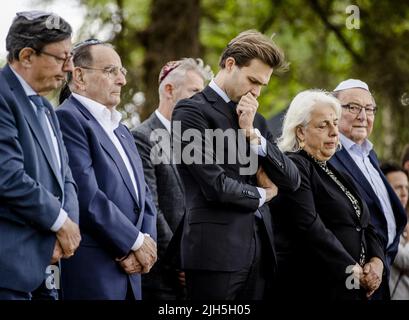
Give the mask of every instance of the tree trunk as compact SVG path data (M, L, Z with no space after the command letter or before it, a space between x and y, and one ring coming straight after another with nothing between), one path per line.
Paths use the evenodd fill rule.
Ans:
M199 37L200 0L152 0L151 9L150 26L145 30L143 40L146 50L144 62L144 77L146 101L140 115L142 121L148 117L158 106L158 76L162 67L167 61L176 60L185 57L199 57L200 52Z

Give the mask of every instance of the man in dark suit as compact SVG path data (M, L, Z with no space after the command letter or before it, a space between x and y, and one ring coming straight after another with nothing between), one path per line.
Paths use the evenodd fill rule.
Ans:
M145 178L150 189L158 212L157 221L158 245L158 261L149 273L142 276L143 300L172 300L184 298L184 273L173 269L164 262L165 252L171 239L177 228L185 212L185 206L183 184L177 171L176 166L171 163L172 158L169 153L170 149L165 147L170 146L171 117L174 107L179 100L190 97L204 88L204 81L211 79L211 73L203 66L203 62L199 59L185 58L181 60L168 62L162 69L159 75L159 106L152 115L133 131L135 141L143 162ZM159 154L154 154L159 149L154 147L159 143L163 145L163 161L157 161Z
M121 89L126 83L126 70L122 65L120 57L110 45L92 39L75 46L73 52L74 69L70 78L70 88L73 94L58 108L57 113L69 157L70 166L79 191L80 223L83 240L75 256L62 265L62 299L97 299L130 300L141 299L141 274L149 271L156 259L156 210L152 201L150 192L144 179L142 163L136 148L132 135L124 125L120 124L121 114L114 108L119 104Z
M273 142L265 120L257 111L258 105L257 99L263 86L267 85L273 70L277 70L286 64L281 50L267 37L255 31L248 31L240 34L227 45L221 57L220 64L221 70L204 90L190 98L182 100L177 104L172 117L172 128L176 157L181 156L181 164L178 168L186 190L186 209L181 246L181 262L186 275L188 297L193 300L212 299L263 299L272 281L275 265L271 215L266 204L277 193L277 189L294 190L298 188L300 181L298 170L290 160L280 152ZM178 143L181 143L181 153L177 154ZM200 153L204 145L206 150ZM243 159L250 153L249 159ZM223 144L228 139L228 145Z
M350 79L340 83L334 91L335 96L339 99L343 108L341 118L339 122L340 138L342 149L337 152L330 161L338 170L346 172L352 176L357 184L364 199L369 208L371 220L382 243L386 255L385 275L381 286L374 294L374 299L390 299L388 283L390 268L395 258L398 248L400 236L406 224L406 214L398 198L379 167L379 162L369 138L372 131L377 107L366 83L355 79Z
M78 204L75 184L68 166L68 160L57 119L50 103L43 97L62 84L67 72L72 70L71 55L71 26L61 18L49 13L35 11L18 13L11 26L7 36L8 63L0 72L0 230L0 300L31 299L33 293L37 292L40 298L56 298L54 290L59 279L50 280L46 275L46 270L61 258L73 255L81 240L78 225Z

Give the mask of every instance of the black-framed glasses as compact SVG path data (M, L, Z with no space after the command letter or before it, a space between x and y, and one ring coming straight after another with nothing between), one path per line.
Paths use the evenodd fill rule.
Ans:
M109 66L104 68L95 68L87 66L77 66L77 67L90 70L95 70L102 71L110 77L116 77L121 73L125 78L127 74L127 69L124 67L113 66Z
M366 115L375 115L377 110L377 107L368 105L369 106L363 106L359 104L355 103L350 103L342 105L341 106L341 107L346 109L351 113L356 114L360 114L363 108L365 111Z
M73 56L74 55L70 54L63 58L58 56L42 50L37 52L40 54L42 54L53 57L55 59L60 63L63 65L65 65L69 63Z

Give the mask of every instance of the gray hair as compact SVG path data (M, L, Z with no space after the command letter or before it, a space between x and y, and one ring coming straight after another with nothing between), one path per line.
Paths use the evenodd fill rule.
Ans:
M180 61L180 65L178 66L167 75L160 84L158 90L160 96L163 91L166 84L172 83L177 85L181 83L185 76L188 71L192 71L196 73L201 76L204 81L210 81L213 77L213 73L210 66L208 65L205 66L203 60L199 58L193 59L195 58L182 58Z
M300 150L300 148L296 133L297 127L301 126L305 127L311 119L311 113L318 104L325 104L332 107L339 119L341 112L341 106L339 101L329 93L325 91L317 89L311 89L313 90L308 90L298 93L292 101L286 114L284 120L282 134L279 138L277 143L279 148L282 152L296 152Z

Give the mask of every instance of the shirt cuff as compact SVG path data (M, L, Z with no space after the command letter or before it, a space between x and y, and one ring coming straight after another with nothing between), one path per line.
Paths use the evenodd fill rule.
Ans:
M259 207L260 207L265 203L266 199L266 192L264 188L257 187L257 189L261 197L259 200Z
M54 223L51 227L51 231L56 232L58 232L61 227L62 227L66 220L68 216L67 212L63 209L61 207L59 215Z
M140 232L139 232L138 236L136 240L131 249L132 251L136 251L137 250L142 246L144 239L144 234Z
M260 144L250 144L250 147L252 151L260 156L264 157L267 155L266 148L266 139L263 137L258 129L254 129L254 131L259 139L260 139Z

